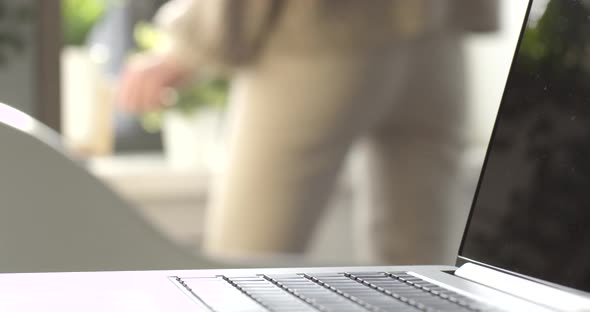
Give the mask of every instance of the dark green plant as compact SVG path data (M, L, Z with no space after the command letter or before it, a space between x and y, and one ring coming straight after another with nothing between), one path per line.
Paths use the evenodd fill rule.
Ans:
M34 8L28 3L13 1L12 2L0 1L0 65L4 64L8 59L9 56L18 54L23 52L25 48L23 37L26 36L27 27L31 26L34 15Z
M542 71L552 71L553 74L568 75L572 72L589 71L586 57L588 48L588 34L590 34L590 21L588 17L589 10L585 4L581 3L574 4L559 0L551 0L547 5L546 10L534 27L528 26L526 30L527 34L523 39L519 52L523 63L531 70L531 66L540 66Z

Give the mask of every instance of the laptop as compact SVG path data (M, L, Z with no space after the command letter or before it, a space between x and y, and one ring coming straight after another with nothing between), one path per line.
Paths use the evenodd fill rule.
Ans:
M255 269L58 273L0 274L0 311L357 311L590 311L590 1L574 0L535 0L530 2L469 217L455 266L409 266Z

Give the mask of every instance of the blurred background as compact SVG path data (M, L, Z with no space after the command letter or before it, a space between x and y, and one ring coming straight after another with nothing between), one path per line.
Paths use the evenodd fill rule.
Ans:
M229 83L223 79L213 78L186 87L175 95L176 105L156 112L131 114L119 110L115 102L116 85L124 63L136 53L155 48L159 43L159 34L150 21L163 0L63 0L59 1L15 0L0 0L0 100L36 118L62 134L69 150L83 161L88 170L133 204L135 208L168 237L191 250L198 251L203 233L203 217L208 202L207 192L211 181L218 172L223 154L227 121L226 102ZM465 199L471 200L526 7L526 1L501 0L501 28L498 32L470 36L465 43L468 53L468 78L467 91L472 124L468 133L472 149L464 164L471 174L471 183L465 187ZM349 182L354 179L356 159L363 156L353 149L329 207L304 258L325 263L359 263L351 242L352 206L356 192Z

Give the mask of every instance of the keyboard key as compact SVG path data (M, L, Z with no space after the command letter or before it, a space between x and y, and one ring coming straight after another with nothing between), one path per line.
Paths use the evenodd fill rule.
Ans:
M430 312L461 311L469 312L480 311L490 311L491 307L432 283L423 280L405 272L354 272L352 273L296 274L284 274L235 277L193 278L179 278L180 282L204 302L216 311L377 311L415 312L420 311Z

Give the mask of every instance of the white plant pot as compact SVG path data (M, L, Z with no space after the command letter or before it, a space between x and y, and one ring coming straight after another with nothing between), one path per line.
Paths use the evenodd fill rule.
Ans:
M85 155L100 155L109 154L112 150L113 142L113 133L112 116L113 112L111 92L102 70L102 66L99 60L92 56L89 49L81 47L67 47L62 50L61 57L62 131L68 146L75 151Z
M175 169L208 172L212 171L219 161L222 154L224 122L224 118L225 114L222 110L210 108L203 108L190 115L187 115L175 110L169 110L165 112L163 116L162 131L163 143L165 155L170 166Z

